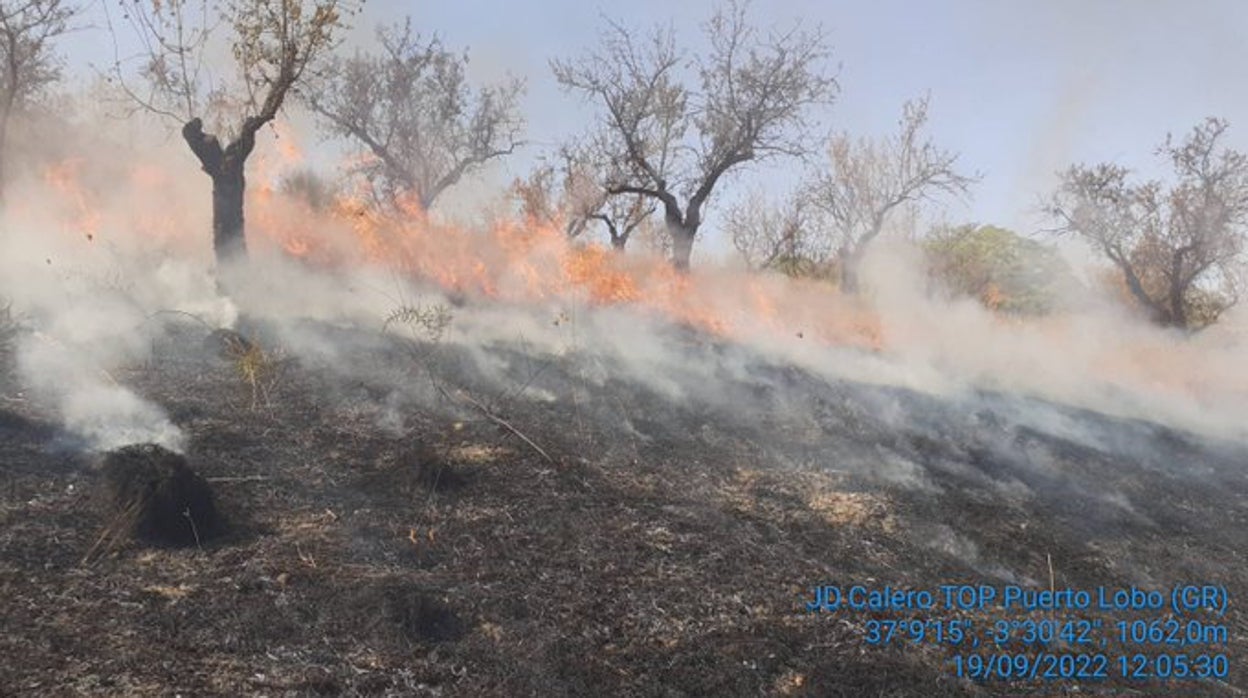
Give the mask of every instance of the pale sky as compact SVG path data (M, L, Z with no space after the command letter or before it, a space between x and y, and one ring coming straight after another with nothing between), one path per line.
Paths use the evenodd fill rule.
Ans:
M963 170L984 174L969 203L950 208L949 220L995 223L1029 234L1046 223L1034 211L1038 198L1053 187L1055 172L1074 162L1116 161L1154 176L1160 174L1153 150L1169 132L1185 132L1207 115L1230 119L1232 145L1248 150L1248 3L1236 0L818 0L754 1L751 14L758 24L822 24L829 37L841 87L840 97L819 116L827 128L865 136L891 133L904 100L931 93L929 133L940 146L960 153ZM531 146L489 178L495 185L527 171L537 155L588 126L589 112L577 97L561 93L548 68L549 58L576 55L592 46L604 14L636 28L672 23L682 44L694 52L701 44L700 22L711 13L712 1L637 0L614 4L568 0L533 2L478 0L428 2L369 0L350 43L366 41L375 25L410 14L421 32L437 32L448 46L470 48L474 78L491 79L508 72L527 78L529 90L524 103ZM711 205L720 207L752 184L790 181L796 167L791 164L744 172ZM99 55L110 40L100 30L77 33L65 49L73 71Z

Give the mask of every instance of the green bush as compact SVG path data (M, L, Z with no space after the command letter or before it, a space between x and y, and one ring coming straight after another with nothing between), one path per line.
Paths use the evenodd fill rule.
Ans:
M1073 286L1073 274L1053 247L1030 240L1004 228L988 225L968 224L937 229L923 241L929 279L935 287L952 296L966 296L976 298L988 308L1005 313L1027 315L1048 313L1061 303L1061 288Z

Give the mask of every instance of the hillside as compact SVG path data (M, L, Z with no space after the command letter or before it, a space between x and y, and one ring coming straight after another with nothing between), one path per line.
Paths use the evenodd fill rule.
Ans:
M680 361L659 372L584 346L557 352L525 341L416 341L368 327L255 321L245 329L272 358L265 390L253 390L234 363L204 349L204 327L172 316L150 326L151 355L110 376L163 408L185 436L188 461L211 483L231 529L221 538L179 550L123 544L84 559L110 520L93 456L7 368L0 392L0 657L0 686L16 695L563 695L745 696L1242 695L1247 627L1239 602L1248 592L1248 446L1155 424L1005 393L969 389L944 395L835 379L690 330L667 330L660 344ZM897 640L885 648L867 642L869 619L972 622L982 632L996 620L1099 621L1104 643L1054 642L1049 653L1222 654L1230 660L1226 678L1165 682L1121 677L1116 659L1106 680L959 680L949 647ZM1228 636L1185 648L1124 646L1112 638L1118 620L1170 618L1169 612L963 610L806 612L814 587L830 585L935 591L948 583L1045 590L1168 589L1180 584L1217 585L1232 599L1226 615L1194 614ZM1009 653L1036 654L1016 641Z

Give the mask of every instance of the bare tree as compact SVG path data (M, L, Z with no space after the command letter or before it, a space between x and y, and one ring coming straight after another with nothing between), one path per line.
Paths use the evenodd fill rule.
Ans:
M79 7L63 0L0 0L0 112L0 193L7 173L7 142L13 117L44 87L60 78L60 66L52 50L53 40L69 31L69 20L80 11Z
M610 196L603 187L583 149L568 147L561 150L557 165L547 162L534 169L526 179L515 181L513 191L521 205L522 213L530 219L547 224L562 225L568 238L577 238L588 232L592 224L599 223L605 228L611 245L616 251L623 252L632 236L657 209L652 199L641 196Z
M547 163L536 167L525 177L516 177L511 186L511 193L520 207L520 214L528 221L542 225L560 225L566 222L570 226L566 212L571 207L567 202L566 187L561 191L558 174L555 167Z
M832 263L835 252L810 196L809 188L803 188L791 193L779 203L770 202L759 190L752 191L747 198L728 210L725 225L734 245L752 269L779 271L793 277L819 276L825 273Z
M578 237L588 225L588 216L599 210L606 196L593 176L588 164L581 159L573 148L565 147L554 157L545 159L524 178L517 178L512 184L512 194L520 205L522 216L535 223L562 227L569 238Z
M1058 233L1078 235L1117 267L1131 296L1161 325L1195 330L1212 323L1237 301L1248 222L1248 156L1221 144L1229 125L1227 121L1210 117L1177 143L1170 135L1156 152L1172 163L1178 181L1168 189L1156 180L1130 185L1128 169L1116 165L1074 166L1063 174L1061 187L1048 204L1047 211L1059 221Z
M327 132L353 139L366 147L372 157L363 172L382 191L383 200L398 206L408 197L426 211L444 191L487 162L513 153L519 145L523 122L517 106L525 85L517 78L498 85L471 89L466 76L467 54L455 54L445 48L437 37L425 40L413 31L410 18L401 24L378 30L381 54L356 53L353 57L328 63L326 85L307 94L308 105L321 116Z
M332 47L333 36L342 26L342 13L350 9L344 0L229 0L220 4L206 0L123 0L124 15L144 49L137 59L143 88L134 87L126 73L129 62L118 57L114 67L115 76L137 106L180 123L182 136L212 182L214 252L219 265L246 257L244 222L245 163L254 148L257 132L276 117L291 90L302 80L309 65ZM206 54L219 46L214 41L214 31L223 26L230 30L228 44L233 60L233 75L213 75L207 67ZM204 130L205 118L224 139Z
M904 104L898 134L881 142L865 138L855 139L846 134L835 136L829 144L830 167L813 181L811 199L827 218L828 232L834 237L841 274L841 288L849 293L858 290L858 266L867 248L897 215L911 206L934 201L941 195L964 196L978 177L965 176L954 170L957 155L939 148L921 133L928 117L928 97Z
M812 105L829 102L837 90L834 79L821 73L821 64L828 54L821 33L793 29L762 33L747 23L746 4L732 0L705 25L710 50L692 60L693 75L684 74L688 64L677 49L673 31L659 29L643 39L619 24L611 23L597 50L573 61L557 60L551 63L556 78L565 88L598 102L603 111L600 161L607 165L603 186L610 196L632 195L652 198L663 207L665 223L671 235L673 262L678 269L688 269L694 240L703 221L705 205L724 175L743 164L779 156L795 156L807 153L807 112Z

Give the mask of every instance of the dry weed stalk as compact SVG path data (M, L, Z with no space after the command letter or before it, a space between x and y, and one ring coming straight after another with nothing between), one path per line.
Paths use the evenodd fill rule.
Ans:
M139 517L144 501L136 500L116 514L105 524L96 540L84 555L80 562L81 565L89 565L101 556L116 550L124 540L128 531L132 530Z
M225 339L225 351L241 381L249 388L251 395L251 410L257 409L262 399L265 406L270 406L272 392L279 382L286 360L280 351L267 352L257 343L245 340L241 336L227 335Z

